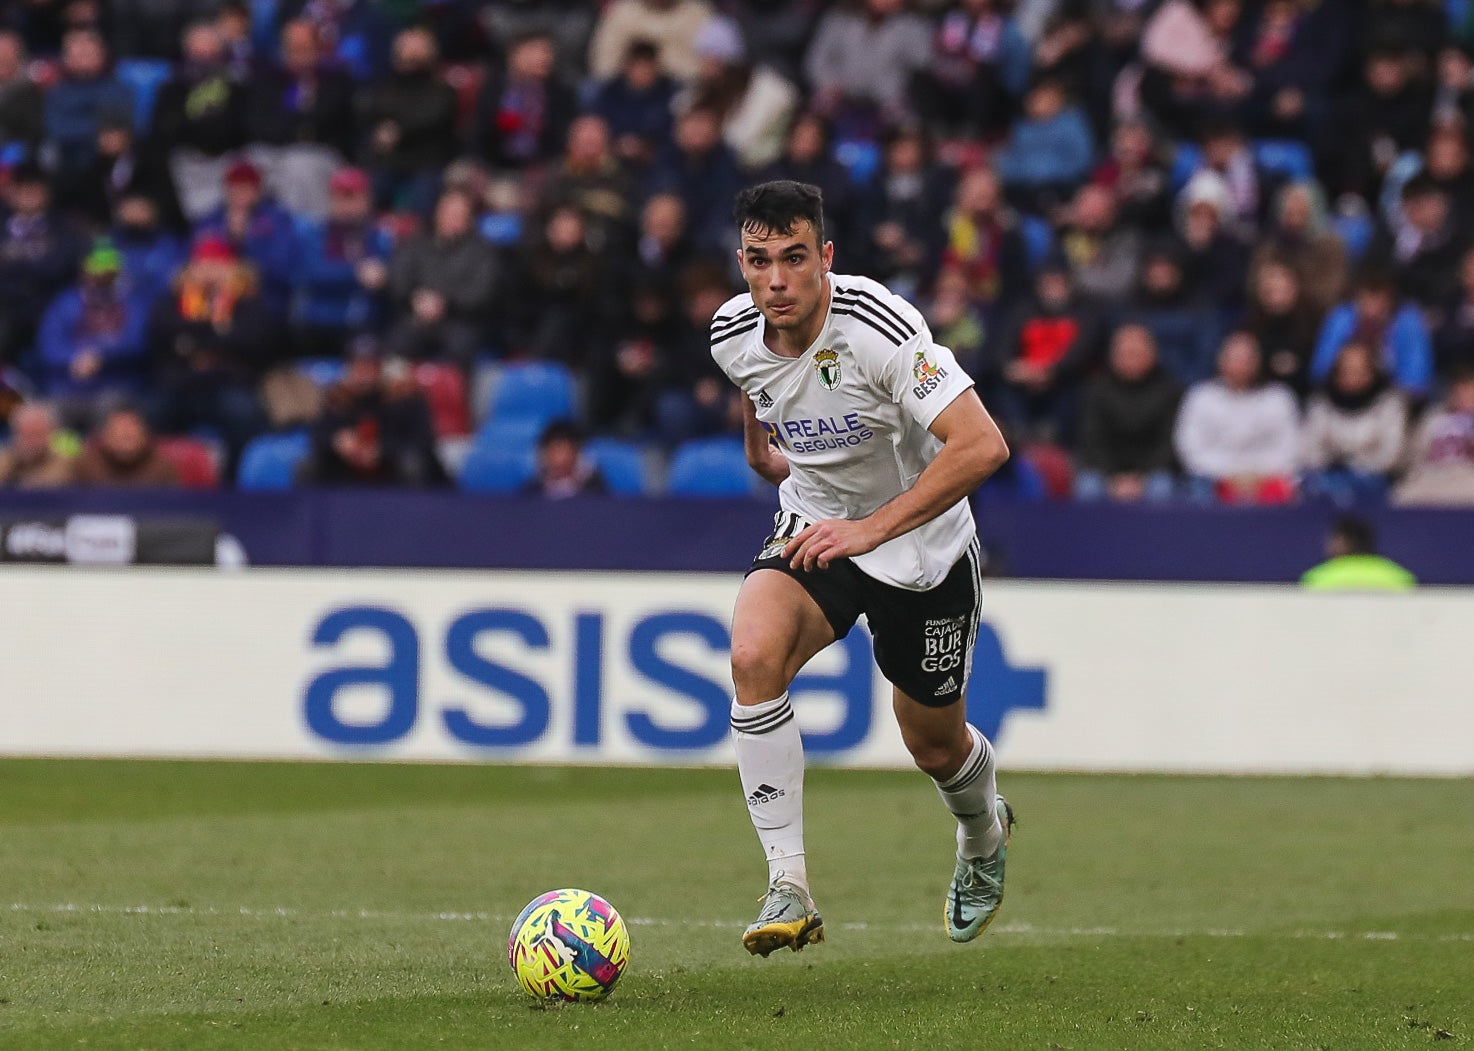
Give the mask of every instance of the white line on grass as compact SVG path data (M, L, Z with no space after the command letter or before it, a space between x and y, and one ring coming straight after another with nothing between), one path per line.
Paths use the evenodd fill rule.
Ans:
M466 912L452 911L419 913L364 909L340 909L316 911L282 907L221 907L176 905L122 905L67 903L42 904L19 902L0 907L0 911L25 914L83 914L157 916L328 919L422 923L443 922L510 923L514 915L474 911ZM1052 927L1023 923L1002 923L990 928L996 934L1080 938L1156 938L1201 937L1232 939L1252 937L1303 940L1428 941L1445 943L1474 942L1474 933L1447 933L1439 935L1406 934L1393 931L1298 930L1286 932L1263 932L1234 928L1176 929L1141 930L1107 926L1089 927ZM630 917L625 921L633 926L670 927L689 929L742 929L744 921L673 918ZM935 924L881 924L853 922L833 924L838 930L886 933L915 933L932 931Z

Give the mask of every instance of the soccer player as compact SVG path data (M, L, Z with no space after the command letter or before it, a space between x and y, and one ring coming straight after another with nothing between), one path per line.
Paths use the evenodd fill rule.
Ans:
M970 941L990 923L1001 904L1012 809L996 791L994 749L965 718L964 695L981 608L979 547L967 497L1009 457L1003 438L949 349L935 344L920 312L873 280L831 273L834 245L824 239L822 197L816 186L776 180L746 189L736 197L740 269L750 289L719 308L711 328L712 356L744 394L746 458L759 475L779 486L780 511L740 590L734 610L731 655L735 690L731 723L743 793L769 865L768 889L758 918L743 934L745 948L764 957L785 945L795 951L823 940L823 922L809 891L803 834L804 753L787 690L809 658L849 632L862 613L867 617L878 665L894 688L894 709L904 743L958 822L956 868L946 896L945 927L953 941Z

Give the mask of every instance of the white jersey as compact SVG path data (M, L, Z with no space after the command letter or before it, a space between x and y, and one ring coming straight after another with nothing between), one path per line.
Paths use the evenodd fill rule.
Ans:
M947 348L936 344L917 309L871 279L830 274L831 293L824 325L814 343L797 359L779 355L763 344L764 322L749 293L735 297L718 310L712 325L712 355L725 374L751 398L759 421L787 458L791 472L778 489L781 508L809 521L864 518L912 486L943 445L927 428L949 403L974 385ZM930 521L852 560L868 576L909 590L928 590L941 582L975 537L975 524L966 498Z

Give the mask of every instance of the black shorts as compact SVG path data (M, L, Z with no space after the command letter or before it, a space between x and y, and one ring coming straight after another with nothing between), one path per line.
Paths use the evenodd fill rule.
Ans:
M808 524L793 514L778 512L773 533L766 540L747 573L765 569L781 571L799 582L827 617L837 639L845 637L864 613L872 635L875 659L885 678L914 700L927 706L944 707L959 699L966 688L981 611L981 562L976 538L941 583L928 590L915 591L884 583L865 574L848 558L832 562L826 569L793 569L782 555L782 546Z

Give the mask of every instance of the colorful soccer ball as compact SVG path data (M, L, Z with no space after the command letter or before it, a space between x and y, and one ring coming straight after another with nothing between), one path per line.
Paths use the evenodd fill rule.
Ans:
M623 920L604 898L584 890L562 889L543 893L528 904L513 923L509 939L509 963L522 989L534 998L573 1001L596 1001L608 996L627 965L629 957L629 936Z

